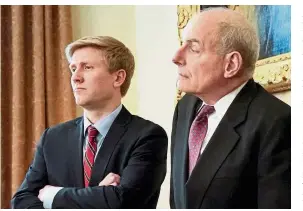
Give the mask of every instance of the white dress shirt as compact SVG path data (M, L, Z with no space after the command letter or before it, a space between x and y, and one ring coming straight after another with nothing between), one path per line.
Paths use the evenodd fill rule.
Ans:
M202 154L210 140L215 131L226 112L229 107L238 94L245 85L247 82L247 81L241 85L233 91L223 97L218 101L214 104L215 112L208 116L208 127L206 135L204 140L202 144L200 153ZM204 103L203 102L200 109L201 109Z

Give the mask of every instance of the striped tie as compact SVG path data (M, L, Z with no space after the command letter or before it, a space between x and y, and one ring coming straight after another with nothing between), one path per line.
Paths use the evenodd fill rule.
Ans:
M97 149L97 145L96 138L99 132L98 131L95 127L91 126L89 126L88 129L88 142L86 148L84 159L84 164L83 162L84 168L84 177L85 187L88 187L91 176L92 168L94 164L94 160Z

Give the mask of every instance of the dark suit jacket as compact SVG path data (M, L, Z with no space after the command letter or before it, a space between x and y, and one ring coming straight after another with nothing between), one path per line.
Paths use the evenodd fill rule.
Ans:
M200 157L190 177L188 179L188 137L191 124L194 118L197 105L200 100L194 96L186 95L181 99L176 108L174 116L172 133L171 158L172 164L170 202L171 208L286 208L290 208L291 194L290 170L291 166L291 128L291 111L290 107L267 92L251 79L243 88L229 107L210 140L206 148Z
M46 129L42 136L37 148L33 162L29 169L21 186L13 198L11 203L13 208L43 208L43 204L37 197L40 189L47 185L66 187L59 191L53 201L52 208L155 208L158 200L161 185L164 179L166 172L167 140L167 136L165 132L160 126L136 116L132 115L123 107L121 111L113 123L101 147L92 170L91 180L88 188L84 188L83 169L83 117ZM98 186L99 182L111 172L121 175L120 185L116 186Z

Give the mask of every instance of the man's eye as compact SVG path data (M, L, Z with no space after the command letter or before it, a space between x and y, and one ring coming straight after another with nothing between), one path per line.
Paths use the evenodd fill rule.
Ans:
M76 70L76 68L75 67L71 67L70 70L71 72L75 72Z
M200 51L198 47L194 45L189 45L188 47L190 51L195 53L199 53Z
M200 52L198 47L194 46L189 46L190 51L197 53L199 53Z
M92 69L92 66L87 66L87 64L84 68L85 70L89 70Z

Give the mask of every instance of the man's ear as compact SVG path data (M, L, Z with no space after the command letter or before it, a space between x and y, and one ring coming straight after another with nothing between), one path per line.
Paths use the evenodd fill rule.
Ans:
M126 71L123 69L121 69L119 70L114 73L115 79L113 86L116 88L121 87L124 82L126 78Z
M224 77L227 78L231 78L237 75L242 68L243 62L242 57L240 53L236 51L233 51L233 52L226 54L224 60Z

